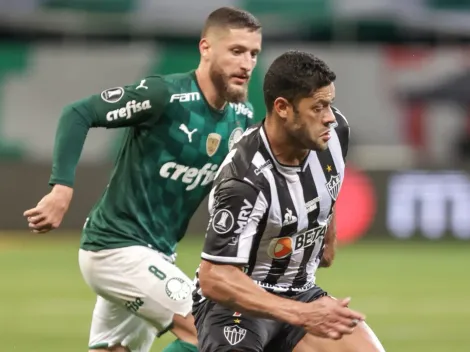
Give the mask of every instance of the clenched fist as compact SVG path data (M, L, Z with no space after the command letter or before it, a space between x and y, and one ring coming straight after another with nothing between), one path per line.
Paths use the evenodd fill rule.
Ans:
M24 212L24 217L26 217L30 228L34 233L44 233L59 227L65 214L69 207L73 193L73 189L67 186L59 185L55 185L51 192L42 198L35 208L30 209Z

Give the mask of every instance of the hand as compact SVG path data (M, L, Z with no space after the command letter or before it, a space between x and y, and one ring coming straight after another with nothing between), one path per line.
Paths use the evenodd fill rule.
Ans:
M348 308L350 298L340 300L336 300L330 297L327 296L319 298L318 300L306 304L305 310L303 314L304 321L302 325L307 332L318 337L328 338L336 340L341 339L343 335L352 333L356 325L365 319L363 315Z
M63 218L69 207L73 193L73 189L69 187L61 185L55 185L51 192L42 198L35 208L25 211L23 215L27 218L29 226L34 233L44 233L54 229L58 228L61 223Z

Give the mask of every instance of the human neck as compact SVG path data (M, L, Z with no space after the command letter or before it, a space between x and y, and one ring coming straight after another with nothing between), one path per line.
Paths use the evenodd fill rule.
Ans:
M271 117L267 117L264 122L264 128L273 154L279 163L290 166L297 166L301 164L307 156L310 150L299 147L298 142L287 134L284 128L280 123L276 121L274 116Z
M206 100L210 106L217 110L222 110L225 106L227 102L224 97L223 97L218 93L216 88L210 78L208 69L200 65L195 72L197 81L200 88Z

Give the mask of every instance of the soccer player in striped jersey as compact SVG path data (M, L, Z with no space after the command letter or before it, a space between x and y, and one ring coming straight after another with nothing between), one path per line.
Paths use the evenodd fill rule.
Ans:
M46 232L59 226L72 198L75 171L88 130L93 127L126 128L126 134L108 185L101 198L91 211L83 229L79 257L80 267L85 280L98 296L93 315L89 343L89 351L138 352L149 352L156 335L171 330L179 339L166 348L165 352L196 351L197 338L192 314L191 280L174 264L176 245L184 235L191 216L209 192L217 170L230 149L253 119L253 110L246 100L248 83L261 49L261 27L259 21L248 12L231 8L220 8L209 15L203 30L199 46L201 58L199 67L191 72L147 77L127 86L112 88L72 104L65 108L59 122L53 158L53 167L50 182L54 189L33 208L25 212L30 228L36 232Z
M264 95L268 114L262 123L247 130L228 155L218 172L209 200L210 219L202 254L202 261L196 275L196 288L193 294L194 308L200 351L339 352L377 352L384 351L374 334L365 323L363 315L348 308L349 299L333 299L315 283L315 273L323 258L322 265L329 266L334 255L335 223L334 207L343 181L349 140L349 126L345 118L332 104L335 97L335 75L323 61L308 53L292 51L280 56L273 62L266 75L264 83Z

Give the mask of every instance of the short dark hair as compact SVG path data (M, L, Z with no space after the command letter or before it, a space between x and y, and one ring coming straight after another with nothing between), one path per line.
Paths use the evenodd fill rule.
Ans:
M208 30L213 27L225 27L233 29L241 29L246 28L252 31L256 31L261 29L261 23L255 16L248 12L237 8L231 7L221 7L210 13L206 21L202 31L202 38L206 35Z
M268 113L272 112L274 102L278 97L282 97L295 106L300 99L310 96L315 91L320 88L327 86L336 80L336 75L328 66L325 62L312 54L306 52L296 51L288 51L276 58L269 68L265 76L263 85L264 97L265 102Z

